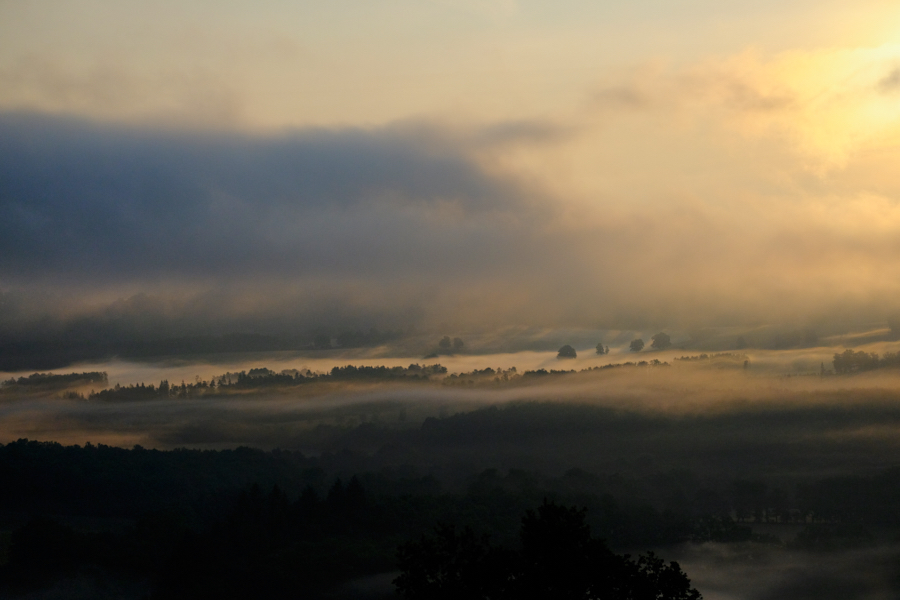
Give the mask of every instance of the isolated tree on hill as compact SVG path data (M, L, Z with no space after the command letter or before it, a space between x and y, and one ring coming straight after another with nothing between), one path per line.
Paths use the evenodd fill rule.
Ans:
M644 347L644 341L641 339L634 339L630 344L630 351L635 352L640 352Z
M576 349L569 345L565 345L559 349L557 357L559 359L573 359L577 357Z
M464 348L464 343L462 339L458 337L454 337L452 343L454 352L455 351L460 351Z
M597 344L596 348L596 352L599 356L600 355L608 354L609 350L608 347L604 347L603 343L602 342Z
M652 340L651 347L656 350L663 350L671 346L671 339L669 335L663 332L653 335L651 339Z
M441 350L449 350L451 347L451 340L449 336L445 336L439 341L438 345Z

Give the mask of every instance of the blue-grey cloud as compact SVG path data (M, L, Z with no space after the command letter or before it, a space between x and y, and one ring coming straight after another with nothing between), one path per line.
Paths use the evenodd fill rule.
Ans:
M35 115L7 114L0 116L0 276L12 281L47 275L66 275L96 280L197 274L218 277L238 271L293 273L403 269L432 261L451 263L465 258L467 248L503 248L490 241L501 234L477 224L487 217L519 208L522 197L512 184L486 175L459 150L424 128L398 127L375 130L305 130L268 137L217 134L159 133ZM458 216L453 227L441 228L442 212ZM476 238L462 245L459 236Z

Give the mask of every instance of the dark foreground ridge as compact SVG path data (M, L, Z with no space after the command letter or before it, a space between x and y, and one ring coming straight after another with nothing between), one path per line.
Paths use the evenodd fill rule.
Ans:
M118 598L385 598L393 595L390 578L407 598L529 598L518 586L547 591L571 584L588 588L671 585L675 595L620 596L638 598L694 598L685 573L649 554L630 559L616 552L706 541L783 544L771 536L753 534L758 524L788 523L800 533L788 544L800 551L825 551L863 548L877 543L873 532L899 525L900 469L887 470L875 475L824 479L797 489L792 497L759 481L735 480L716 490L689 473L649 473L645 478L620 474L601 475L573 469L558 477L517 470L472 472L463 486L450 488L434 476L400 465L375 472L364 470L365 458L344 452L310 457L298 452L239 449L217 451L124 449L105 446L72 446L21 440L0 447L0 522L1 540L0 595L8 598L43 592L70 597L103 597L103 588ZM379 576L385 584L369 593L348 587L349 582ZM561 583L553 579L553 572L569 573ZM64 591L74 587L88 591L79 596ZM456 595L463 587L476 595Z

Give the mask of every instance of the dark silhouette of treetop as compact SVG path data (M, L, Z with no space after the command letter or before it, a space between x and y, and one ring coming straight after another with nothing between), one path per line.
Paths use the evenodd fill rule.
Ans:
M652 340L651 347L656 350L663 350L671 346L671 339L669 335L663 332L653 335L651 339Z
M513 600L698 600L702 597L676 562L666 563L652 553L634 558L614 554L602 540L593 537L586 522L586 509L560 506L546 500L536 511L528 510L521 521L519 550L493 547L486 536L478 537L469 528L458 534L452 526L439 526L434 535L401 546L398 552L398 565L402 573L394 582L401 597L411 600L466 600L470 599Z
M557 357L559 359L573 359L577 357L577 352L572 346L568 345L564 345L559 349Z
M609 348L608 346L604 347L603 343L601 342L597 344L596 349L596 353L599 355L609 354Z
M630 351L635 352L640 352L644 347L644 341L641 339L634 339L630 344Z

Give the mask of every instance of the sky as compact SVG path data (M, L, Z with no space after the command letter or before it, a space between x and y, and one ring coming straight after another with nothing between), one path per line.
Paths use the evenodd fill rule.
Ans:
M292 331L318 327L414 327L448 333L514 326L627 328L883 322L900 311L900 177L900 6L891 2L644 0L629 2L478 0L238 2L14 1L0 1L0 335L12 336L80 319L117 319L138 330L179 332Z

